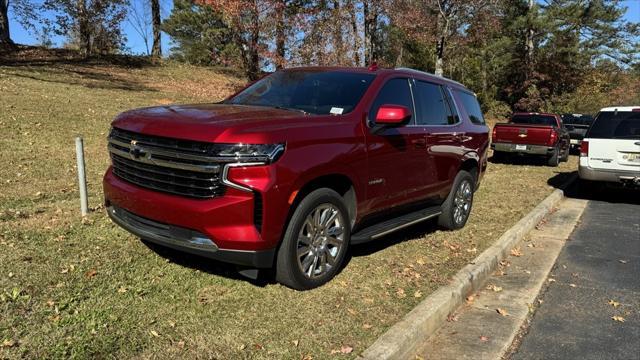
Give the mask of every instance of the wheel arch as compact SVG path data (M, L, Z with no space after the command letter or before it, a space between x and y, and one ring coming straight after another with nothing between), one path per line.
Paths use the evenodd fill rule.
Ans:
M463 170L469 172L473 176L476 188L479 186L480 172L480 158L478 154L474 152L470 152L464 155L463 160L460 165L459 171Z

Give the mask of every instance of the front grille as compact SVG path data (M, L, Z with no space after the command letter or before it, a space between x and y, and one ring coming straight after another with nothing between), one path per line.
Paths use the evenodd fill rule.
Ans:
M120 178L134 184L142 187L172 194L196 198L210 198L222 195L224 189L220 180L220 165L211 154L214 149L215 144L174 139L140 134L113 128L108 139L114 174Z

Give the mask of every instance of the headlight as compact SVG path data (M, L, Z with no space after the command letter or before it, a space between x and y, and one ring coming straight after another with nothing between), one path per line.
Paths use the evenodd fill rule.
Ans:
M282 154L285 148L285 144L218 144L218 151L217 156L238 162L245 163L263 163L268 164L276 161Z

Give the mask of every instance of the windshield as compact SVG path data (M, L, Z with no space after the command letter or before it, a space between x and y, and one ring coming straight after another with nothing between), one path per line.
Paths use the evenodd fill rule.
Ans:
M633 112L601 112L597 117L587 134L586 137L593 138L626 139L640 139L640 111L635 111Z
M544 125L557 126L556 118L552 116L542 115L537 115L531 114L533 115L514 115L511 119L511 123L518 124L525 124Z
M589 115L575 114L563 114L562 117L563 122L568 125L590 125L593 121L593 117Z
M225 102L232 104L274 107L302 111L313 114L326 115L330 114L337 115L349 113L355 108L375 77L373 74L357 73L342 71L310 71L297 70L276 72L260 80Z

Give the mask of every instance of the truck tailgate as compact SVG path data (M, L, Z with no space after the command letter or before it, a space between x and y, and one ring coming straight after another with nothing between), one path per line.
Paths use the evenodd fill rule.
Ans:
M493 140L494 143L509 143L535 145L548 145L551 135L552 127L547 125L536 125L514 124L496 124L495 138Z
M589 145L588 166L594 169L608 170L637 171L640 177L640 141L629 139L592 139L588 139Z

